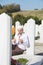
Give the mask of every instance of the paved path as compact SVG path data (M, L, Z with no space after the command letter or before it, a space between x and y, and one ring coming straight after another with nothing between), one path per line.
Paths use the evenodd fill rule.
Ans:
M30 58L30 59L28 63L26 64L29 65L41 65L43 56L39 56L35 55L31 57Z
M37 44L36 42L35 47L35 54L43 55L43 44L39 43L41 44Z

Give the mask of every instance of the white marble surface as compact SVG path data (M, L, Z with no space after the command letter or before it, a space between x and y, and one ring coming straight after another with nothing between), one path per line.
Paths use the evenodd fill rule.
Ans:
M35 20L33 20L32 18L28 20L27 23L25 23L23 27L24 27L24 32L28 35L30 47L28 49L27 47L26 54L33 54L34 56L34 39L35 33L34 35L35 29ZM19 21L17 21L15 25L16 27L16 34L17 32L17 28L20 24L21 25Z
M8 15L4 13L0 15L0 65L10 65L11 61L10 63L11 59L11 31L12 21L10 17L9 15L8 17Z

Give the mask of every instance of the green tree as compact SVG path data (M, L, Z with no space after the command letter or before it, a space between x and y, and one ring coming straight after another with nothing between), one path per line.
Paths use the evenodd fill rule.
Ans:
M34 17L35 23L39 25L41 24L41 19L40 21L38 17Z
M18 4L14 5L16 4L9 4L3 7L6 13L10 13L18 11L20 11L20 5Z
M3 8L1 4L0 5L0 9L2 9Z
M31 18L34 19L36 24L40 25L41 24L41 20L39 20L39 18L35 16L27 16L26 19L27 20Z
M35 19L34 18L34 16L27 16L26 18L27 20L31 18Z
M26 19L23 15L19 15L19 14L15 16L14 15L13 21L12 25L13 24L14 26L16 21L20 21L20 23L24 25L25 22L26 24Z

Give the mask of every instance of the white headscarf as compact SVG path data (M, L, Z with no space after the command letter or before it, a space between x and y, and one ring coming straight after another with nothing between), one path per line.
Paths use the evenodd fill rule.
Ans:
M17 29L20 30L18 29L23 29L23 25L20 25L20 27L19 25Z

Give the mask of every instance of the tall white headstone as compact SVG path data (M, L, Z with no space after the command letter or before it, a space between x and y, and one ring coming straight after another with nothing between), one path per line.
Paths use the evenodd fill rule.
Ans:
M12 21L10 17L9 15L8 17L8 15L4 13L0 15L0 65L11 65L11 33Z
M42 23L43 26L43 20L41 21Z
M30 54L34 55L34 41L35 37L34 39L35 35L35 20L33 20L32 18L28 20L27 23L24 24L24 32L28 35L29 41L29 43L30 47L28 49L27 47L26 54L32 55ZM17 33L17 28L20 24L20 22L18 20L16 23L16 31Z
M40 35L39 43L43 43L43 21L42 19L42 23L39 27L39 31Z
M15 25L16 31L16 35L18 33L17 29L19 25L21 25L19 21L16 21Z
M35 28L35 20L31 19L30 18L27 22L26 24L25 22L24 29L25 32L28 36L30 45L31 46L27 49L26 54L32 55L30 54L34 55L34 40Z
M38 35L39 30L39 26L37 25L35 25L35 37L39 36Z

